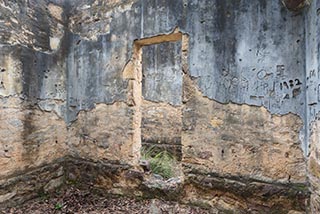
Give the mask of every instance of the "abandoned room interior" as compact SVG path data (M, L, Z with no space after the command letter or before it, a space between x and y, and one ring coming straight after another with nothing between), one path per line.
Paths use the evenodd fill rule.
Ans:
M111 195L146 200L156 199L200 208L202 213L229 213L320 214L320 0L86 0L0 0L0 212L7 213L58 190L78 187L82 191L92 190L106 197ZM64 207L55 205L51 213L63 212ZM162 213L150 205L149 213Z

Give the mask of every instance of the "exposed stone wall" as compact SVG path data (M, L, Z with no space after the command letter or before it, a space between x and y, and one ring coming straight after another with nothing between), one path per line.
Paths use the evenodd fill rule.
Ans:
M311 130L310 143L311 147L310 148L310 152L308 162L309 178L311 186L312 195L311 196L311 209L312 213L316 213L320 212L320 191L319 187L320 177L320 169L319 156L320 148L319 128L320 130L319 123L319 119L317 118L313 123L312 121Z
M75 157L79 157L85 159L97 161L102 160L117 161L120 163L126 164L130 163L132 164L136 163L136 165L140 155L140 151L136 149L134 144L133 146L133 136L134 132L133 127L133 109L128 107L124 102L118 102L110 105L102 104L97 104L93 110L80 112L76 121L69 127L69 131L68 133L69 137L68 141L71 154Z
M18 98L5 98L1 100L1 105L0 117L2 122L0 126L1 130L0 134L1 138L1 166L2 170L0 174L1 178L7 177L14 173L22 172L29 168L33 168L44 164L48 164L57 159L63 157L67 154L67 132L65 122L54 113L45 112L35 107L29 107Z
M20 1L14 1L0 0L1 16L0 18L1 22L0 39L1 43L14 45L17 44L43 51L49 51L59 49L59 42L64 34L64 22L65 18L62 6L51 3L48 1L35 0L29 1L24 0Z
M0 54L0 131L1 201L15 198L15 190L23 185L20 179L10 182L19 175L39 167L45 170L53 166L64 172L59 174L42 171L38 184L28 188L22 195L35 189L50 189L64 182L64 173L67 179L74 179L106 189L113 193L122 193L127 187L136 195L143 195L146 187L142 185L143 175L138 165L141 143L164 141L182 156L181 162L185 176L185 182L176 199L186 202L207 204L230 211L267 213L271 211L282 213L307 210L308 196L306 162L307 142L305 137L311 134L311 153L308 166L313 186L312 205L316 211L318 198L317 189L318 165L317 148L318 124L313 122L313 131L308 133L305 127L318 110L316 93L307 93L318 88L318 80L312 77L319 67L317 60L306 61L306 44L311 47L307 57L314 60L317 44L312 40L318 37L317 29L319 1L314 1L306 18L301 12L294 14L286 10L280 1L255 1L209 0L146 1L142 0L107 1L99 0L62 1L0 1ZM33 175L25 179L34 179Z
M248 177L265 181L274 181L282 183L306 183L306 178L305 159L300 145L299 134L302 124L301 119L295 115L291 114L280 116L270 114L265 108L246 105L229 104L225 105L208 99L202 96L195 87L187 89L188 99L183 109L183 130L182 134L183 154L183 163L187 166L191 166L191 170L199 171L199 173L210 174L210 173L228 176L235 176ZM190 80L185 83L190 85Z
M155 103L144 101L142 105L141 132L141 141L142 145L149 149L158 147L159 150L167 150L180 160L182 155L181 152L182 124L182 107L175 107L168 104L162 103Z
M65 170L62 164L62 160L59 160L52 162L48 165L29 169L22 174L14 174L10 177L2 178L0 180L1 189L0 187L0 206L16 206L31 199L38 197L42 197L50 191L54 191L64 183L65 179Z
M319 115L320 107L319 109L320 93L319 83L320 77L320 39L319 41L320 31L319 27L320 25L320 0L312 1L310 8L307 11L306 17L307 35L306 60L307 61L306 68L307 94L306 101L307 99L307 121L309 140L309 146L310 150L308 156L308 174L311 186L311 213L320 213L320 193L319 189L320 173L319 175L320 165L319 149L320 143L319 138L320 134L319 119Z
M0 1L0 69L0 118L1 122L0 129L0 162L1 170L0 177L1 181L0 192L0 203L11 204L20 203L27 199L38 196L38 192L54 188L63 183L63 170L60 163L54 164L59 160L69 154L67 144L67 125L64 120L66 95L65 84L66 73L65 58L66 48L61 48L64 44L63 38L65 31L65 17L61 6L48 1L6 1Z

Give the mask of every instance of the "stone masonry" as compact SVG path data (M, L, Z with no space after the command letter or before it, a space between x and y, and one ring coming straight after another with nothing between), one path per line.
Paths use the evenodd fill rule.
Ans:
M257 1L241 0L81 0L0 0L0 206L14 206L72 181L86 187L90 186L109 194L116 194L140 197L159 197L199 206L210 206L224 213L287 213L291 214L320 213L320 0L261 0ZM182 181L174 190L152 188L145 184L146 175L139 164L141 149L146 146L166 149L176 156L181 166Z

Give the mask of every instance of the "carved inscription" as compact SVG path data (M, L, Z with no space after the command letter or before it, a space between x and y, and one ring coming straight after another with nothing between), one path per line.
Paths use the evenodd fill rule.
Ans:
M310 78L317 76L316 75L316 73L314 69L312 70L310 70L309 77Z
M293 79L290 80L281 82L280 85L280 89L282 90L287 89L291 89L295 87L295 86L299 86L302 85L301 81L298 79L291 80Z
M276 68L276 75L282 77L284 76L285 66L283 65L277 65Z
M302 89L303 83L300 77L294 78L288 78L286 75L286 69L285 65L280 64L275 66L274 69L269 68L269 69L265 68L259 69L255 68L251 70L256 73L256 79L250 81L254 94L250 94L250 99L256 102L269 107L269 108L273 108L280 109L282 104L287 101L291 99L295 99L302 93ZM320 100L320 93L319 98Z
M307 78L308 88L307 86L308 94L308 104L309 106L313 106L315 107L320 100L320 85L318 84L319 80L319 70L318 72L314 69L313 69L309 71Z
M249 80L243 76L241 75L240 77L226 69L222 69L222 71L221 75L223 76L223 81L219 84L222 84L225 89L230 93L232 93L234 94L240 91L243 93L247 92L249 88Z

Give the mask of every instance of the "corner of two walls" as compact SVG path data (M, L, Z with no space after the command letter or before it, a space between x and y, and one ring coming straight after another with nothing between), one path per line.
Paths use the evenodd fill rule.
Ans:
M300 86L304 79L301 49L304 41L303 30L295 30L303 22L299 16L293 17L281 8L281 4L269 1L258 1L249 5L244 2L209 0L201 2L186 1L162 2L157 5L152 1L96 1L92 5L83 0L72 10L66 30L60 7L40 5L50 18L39 27L34 20L29 22L22 17L15 19L26 24L26 29L45 30L44 34L35 35L30 31L21 30L12 35L0 35L1 41L10 42L1 46L0 75L4 83L0 88L2 106L0 116L2 121L0 134L2 150L0 164L7 169L3 175L3 183L31 167L36 167L67 156L95 162L90 173L85 173L87 169L84 162L77 163L82 170L70 168L74 173L85 177L92 174L88 180L110 188L115 181L107 178L113 171L98 163L109 163L124 167L137 164L140 150L136 143L141 139L138 130L140 123L136 107L132 102L132 90L142 90L132 80L123 78L123 68L134 55L133 44L135 40L169 33L177 26L190 37L188 53L188 70L183 79L183 94L181 138L182 148L182 163L186 176L190 182L186 188L189 193L200 191L197 185L216 191L216 195L203 191L204 200L217 207L233 200L239 201L228 208L245 210L258 204L269 207L279 204L289 209L305 210L306 196L299 197L293 194L283 201L274 198L267 203L259 188L264 188L264 196L276 190L280 199L282 192L299 192L300 185L304 189L306 185L306 166L299 135L302 126L304 94ZM238 182L247 187L245 191L250 201L232 184L228 196L224 196L224 181L219 178L228 178L231 183ZM1 189L2 201L14 196L14 190L10 192L8 184L6 189ZM197 195L185 195L185 201L199 202ZM9 8L2 6L1 10L13 13ZM281 29L288 37L275 33ZM54 178L62 177L59 169ZM32 41L43 42L34 45ZM12 26L17 21L10 20ZM41 17L42 11L36 13Z
M219 1L187 2L161 2L156 6L154 2L138 1L126 1L117 7L96 0L96 4L80 4L71 18L73 36L72 47L73 51L69 56L69 62L74 62L69 69L68 107L74 108L70 115L79 113L78 118L71 126L77 137L72 142L78 155L98 160L103 157L109 157L114 161L115 157L127 158L127 151L138 151L134 149L121 148L121 145L130 145L130 140L137 138L137 133L127 127L134 127L135 116L134 109L128 101L132 95L130 88L138 87L131 81L122 80L122 69L131 57L133 40L170 33L176 26L190 36L189 49L188 74L183 83L183 93L189 97L182 107L182 164L185 170L185 175L192 180L192 175L196 174L197 178L193 180L190 189L197 185L206 186L202 181L211 178L225 177L257 187L256 181L263 186L271 187L265 195L279 185L290 186L284 192L292 190L296 193L303 189L301 198L293 194L286 206L293 209L304 210L308 199L307 180L305 160L299 135L303 125L305 99L304 82L305 77L304 70L304 29L296 26L303 26L304 20L301 14L293 17L279 2L261 1L248 5L244 2ZM234 195L223 199L219 203L233 197L240 201L239 192L232 190ZM206 201L219 201L220 195L215 198L208 193ZM151 96L149 101L163 104L162 100ZM273 207L272 203L280 204L285 202L274 199L271 203L263 205ZM209 179L207 185L219 189L213 180ZM117 114L127 116L115 122ZM189 195L188 201L198 200L195 196ZM259 194L259 190L252 190L254 197ZM242 206L252 206L243 202L237 209ZM90 10L95 16L87 17ZM122 130L123 134L119 136L117 129ZM95 152L88 154L88 148ZM96 29L92 35L91 28ZM120 108L112 107L119 104ZM114 141L118 136L120 141Z
M10 200L14 204L36 196L37 191L48 191L60 185L71 174L64 174L68 169L77 174L77 169L68 166L69 162L75 161L80 165L82 160L94 163L99 161L113 164L120 167L130 165L137 165L137 152L132 152L133 120L133 110L126 102L127 90L127 81L123 80L121 72L130 51L121 44L108 46L105 39L111 39L117 44L118 36L111 38L107 36L100 37L101 41L90 41L72 32L73 28L69 21L70 5L63 5L42 1L38 4L32 2L18 3L10 1L0 4L0 9L6 19L5 31L1 31L0 73L1 87L0 85L1 119L0 144L1 148L0 157L1 175L0 203ZM31 179L31 187L24 183L24 179ZM109 64L103 64L109 60L119 61ZM133 38L127 43L132 45Z
M313 0L306 13L306 61L306 81L307 85L306 108L306 121L308 142L309 146L308 161L308 175L310 184L311 196L310 204L312 213L320 213L320 160L319 154L320 150L320 130L319 123L320 121L319 116L320 106L319 108L320 96L320 38L320 0Z
M67 126L63 118L66 99L65 80L66 76L65 55L65 49L59 47L64 45L62 40L65 30L63 10L61 6L51 4L44 1L40 2L28 1L1 1L0 6L2 17L0 37L1 44L0 57L0 82L0 116L1 120L0 131L0 164L1 168L0 179L1 186L0 191L0 204L9 200L11 204L20 203L29 198L37 196L37 190L43 189L48 190L56 187L63 181L63 171L60 162L67 153Z

